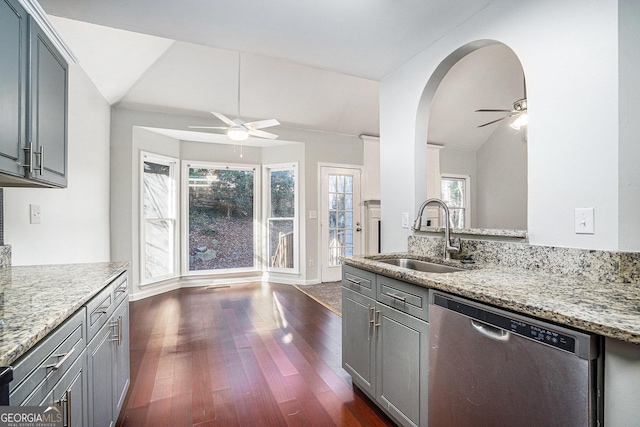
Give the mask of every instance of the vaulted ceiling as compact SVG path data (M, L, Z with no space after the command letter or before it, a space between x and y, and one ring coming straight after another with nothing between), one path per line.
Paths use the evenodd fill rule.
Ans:
M108 0L39 0L55 27L79 59L81 65L109 103L126 107L186 114L210 118L212 126L218 122L207 112L217 111L234 118L238 107L238 53L241 52L240 113L245 120L277 118L284 126L352 135L379 134L378 82L392 71L487 6L492 0L458 0L445 2L434 0L366 0L307 2L288 0L269 2L262 0Z

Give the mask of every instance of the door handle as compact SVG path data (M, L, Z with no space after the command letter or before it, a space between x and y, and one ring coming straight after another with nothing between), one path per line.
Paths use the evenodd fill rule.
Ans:
M495 327L479 321L471 319L471 324L474 329L481 334L491 339L498 341L508 341L509 339L510 333L500 328Z

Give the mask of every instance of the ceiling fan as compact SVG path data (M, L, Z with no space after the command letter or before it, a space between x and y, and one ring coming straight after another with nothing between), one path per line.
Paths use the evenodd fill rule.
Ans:
M246 122L240 118L240 81L241 59L241 55L239 52L238 57L238 87L237 110L237 114L236 118L232 120L220 113L216 112L210 112L228 126L224 127L196 126L189 126L189 128L196 129L207 129L224 131L230 139L239 142L246 140L250 136L269 139L276 139L279 135L260 130L265 128L280 125L279 121L275 119L269 119L250 122Z
M514 102L512 110L498 109L483 109L475 110L475 112L498 112L509 113L506 115L498 119L490 121L486 123L480 125L477 127L483 127L515 116L519 116L512 122L511 127L517 130L521 127L527 124L528 119L527 110L527 100L525 97Z

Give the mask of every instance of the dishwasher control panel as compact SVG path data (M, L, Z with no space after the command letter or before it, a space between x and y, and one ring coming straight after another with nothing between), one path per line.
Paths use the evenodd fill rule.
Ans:
M448 309L464 315L472 319L519 335L575 354L576 346L576 341L574 337L548 328L533 322L524 321L520 319L512 318L487 310L480 308L436 294L433 300L434 304Z

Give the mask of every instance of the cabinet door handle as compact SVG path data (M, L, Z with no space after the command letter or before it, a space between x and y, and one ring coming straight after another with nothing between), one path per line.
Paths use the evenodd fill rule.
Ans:
M376 322L374 323L374 327L377 331L380 325L380 311L375 311L375 316Z
M371 338L371 334L374 327L375 308L368 305L368 336L369 340Z
M39 175L42 175L43 171L44 163L44 147L42 146L40 146L40 150L39 152L33 151L33 154L39 155L40 157L40 166L36 168L32 168L32 172L34 170L39 172Z
M31 177L31 175L34 171L33 162L33 144L31 141L28 146L26 148L22 148L25 153L25 164L23 164L23 168L29 173L29 177Z
M57 357L61 358L56 364L52 364L48 365L45 366L46 369L51 369L54 371L58 370L70 356L74 353L75 349L75 347L65 354L54 355L53 357Z
M396 300L400 301L404 303L406 302L406 298L395 294L394 293L386 292L384 295L388 296Z
M67 390L62 398L55 403L59 406L65 405L66 418L66 422L63 427L71 427L72 425L71 414L71 395L72 395L70 390Z
M359 286L361 285L361 282L350 278L346 278L346 281L351 282L349 283L355 284Z
M119 347L122 343L122 337L123 327L122 316L119 316L118 319L112 322L111 326L116 328L116 336L111 338L110 341L115 342L116 342Z

